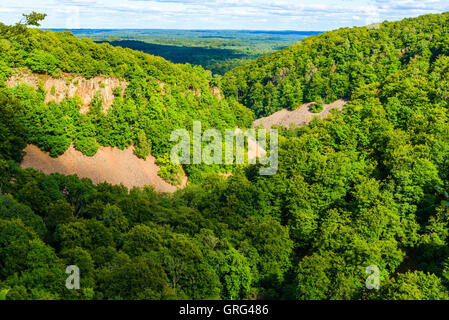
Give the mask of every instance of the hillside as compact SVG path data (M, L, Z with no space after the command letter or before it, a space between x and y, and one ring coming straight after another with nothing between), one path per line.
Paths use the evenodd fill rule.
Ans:
M304 103L323 99L327 104L342 98L350 99L357 90L369 84L376 84L381 87L384 83L404 70L418 58L433 63L440 54L447 54L447 31L444 27L448 24L449 13L437 15L428 15L396 22L389 22L358 28L345 28L310 37L295 45L245 64L227 73L224 77L222 87L226 96L236 98L243 104L254 111L257 117L267 116L283 108L291 110Z
M150 153L158 159L161 165L167 157L172 145L169 141L170 133L177 128L192 128L192 122L201 119L203 129L214 128L221 129L250 126L253 118L252 113L233 99L223 99L211 72L198 67L187 65L176 65L161 58L128 49L114 47L108 44L97 44L90 40L77 38L69 32L53 32L0 25L0 86L9 86L11 90L4 91L13 99L17 98L24 111L20 118L26 143L35 145L55 157L63 154L73 142L75 148L88 156L93 156L100 146L116 147L122 150L134 144L136 156L146 158ZM175 183L178 168L165 163L166 167L161 170L162 177L170 182ZM199 175L201 170L193 168Z
M311 37L294 46L231 71L221 79L198 67L171 64L164 59L75 37L68 33L56 33L0 25L0 267L0 299L20 300L51 299L121 300L195 299L404 300L449 300L449 32L449 13L359 28L338 30ZM176 184L181 172L167 157L169 131L178 126L190 128L193 120L202 120L205 128L246 128L252 125L254 112L262 125L279 125L278 172L270 176L259 175L260 164L233 167L232 174L224 174L228 168L201 165L184 167L190 183L172 194L159 193L149 186L130 188L110 183L57 173L48 174L20 166L25 148L45 156L41 161L57 166L66 152L85 158L80 166L110 175L108 155L131 157L131 147L142 159L154 155L160 166L159 176ZM45 92L45 83L73 77L115 79L127 85L122 97L121 86L115 91L112 106L105 110L100 93L90 101L88 113L80 113L83 101L75 96L59 100ZM12 74L25 68L45 76L40 86L16 85L8 87ZM65 285L67 265L78 265L81 275L80 290L68 290ZM135 166L124 169L120 167L140 181ZM319 115L310 121L307 106ZM292 121L303 126L290 128L282 126ZM339 108L329 111L331 101Z
M72 146L62 155L57 158L52 158L46 153L40 150L35 146L29 144L25 150L25 155L21 165L22 168L32 168L43 172L47 174L57 173L67 175L76 175L81 178L89 178L95 184L99 184L105 182L115 185L123 185L128 188L150 186L154 187L155 191L160 192L167 192L174 193L178 188L166 182L157 175L160 169L155 163L155 157L149 156L145 159L140 159L135 156L132 149L120 150L116 148L106 147L101 147L94 156L90 157L84 155ZM187 184L184 176L182 182L178 187L183 187Z
M163 57L169 61L176 63L189 63L195 65L200 65L216 74L222 75L233 68L245 62L250 61L260 56L268 54L296 43L308 36L321 33L310 31L287 31L211 30L148 30L142 29L122 30L83 29L85 30L69 30L81 38L87 37L97 42L107 42L112 45L128 48Z

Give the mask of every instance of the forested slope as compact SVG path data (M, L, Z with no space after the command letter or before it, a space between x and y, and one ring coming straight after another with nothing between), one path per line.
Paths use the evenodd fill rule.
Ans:
M304 127L288 130L280 127L279 170L274 176L260 176L257 165L239 168L228 178L211 172L200 184L192 184L172 195L157 194L150 188L127 188L105 184L93 185L91 181L74 176L50 175L19 167L20 152L29 136L22 115L36 103L47 110L29 89L0 89L0 298L11 299L281 299L449 299L449 125L448 108L449 64L447 34L447 14L421 17L397 23L394 30L389 22L376 30L361 28L343 30L308 39L305 43L317 48L325 45L324 39L342 33L341 41L328 44L330 52L344 52L346 40L353 41L361 32L366 36L350 46L359 52L370 52L386 27L392 35L381 48L403 46L402 36L408 34L410 46L402 47L404 55L392 56L377 66L385 72L354 76L362 82L350 82L344 96L351 98L341 112L336 110L325 119L316 119ZM81 269L81 290L66 290L64 268L75 263ZM5 70L26 64L25 50L14 50L2 64ZM369 290L366 285L368 266L378 266L380 289ZM284 68L282 53L254 62ZM79 114L71 109L63 109L56 118L44 113L43 121L57 125L66 114ZM118 50L141 58L134 67L151 66L144 61L153 58L126 50ZM86 53L86 61L102 48L113 50L108 46L93 45ZM244 67L226 76L223 87L229 93L229 77L244 71ZM49 38L67 37L77 44L83 44L69 34L49 34ZM135 98L145 100L145 90L136 89ZM2 48L14 48L10 40L2 39ZM242 83L233 82L242 88L250 88L242 74ZM158 68L164 68L166 61L154 58ZM192 68L167 64L174 71ZM261 83L273 78L269 72L260 78ZM340 97L339 93L326 92L331 100ZM350 59L342 65L359 64ZM125 117L128 113L122 110L116 115ZM32 31L38 35L47 37L47 33ZM361 70L368 68L368 63L361 63ZM160 80L170 84L168 75ZM58 130L47 135L58 137ZM340 76L354 79L341 71ZM149 123L160 128L161 122ZM379 50L376 56L386 56ZM416 51L417 42L423 45ZM107 122L107 129L115 122Z
M127 83L124 96L119 87L114 92L115 98L112 108L103 113L101 95L96 96L90 103L87 113L78 111L85 108L77 97L70 97L58 103L44 103L47 93L42 85L36 90L32 87L20 84L9 90L1 89L1 93L4 98L12 101L17 99L23 113L20 121L24 129L23 134L26 142L34 144L55 157L64 153L73 141L78 150L87 155L94 155L99 146L110 146L122 149L135 144L137 156L144 158L151 150L151 154L157 157L162 167L162 175L169 181L173 180L172 173L176 168L170 167L166 160L171 148L169 138L172 131L179 128L192 128L192 122L201 119L203 129L214 128L221 130L237 127L250 127L253 116L251 112L233 99L221 99L218 95L213 93L217 84L210 71L188 65L176 65L161 58L128 49L114 47L108 44L97 44L88 39L79 39L68 32L54 32L0 25L0 88L4 88L6 81L17 68L26 68L44 77L43 82L49 77L62 79L72 85L77 86L81 76L87 80L101 75L117 78Z
M264 56L228 72L223 79L223 88L226 96L233 96L246 106L254 111L257 117L267 116L283 108L294 109L304 102L323 100L329 103L342 98L350 98L357 89L365 85L375 83L381 84L389 77L404 69L417 57L432 63L442 54L448 54L449 39L447 29L449 13L435 15L428 15L396 22L388 22L357 28L345 28L310 37L295 45L270 55Z

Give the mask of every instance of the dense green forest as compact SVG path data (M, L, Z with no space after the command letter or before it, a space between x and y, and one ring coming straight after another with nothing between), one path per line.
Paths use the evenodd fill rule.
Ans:
M222 75L233 68L259 57L294 44L308 36L321 33L316 31L280 31L196 30L127 30L75 29L70 31L80 38L86 37L98 42L108 42L113 45L129 48L162 57L174 63L189 63L193 65L200 65L216 74Z
M0 25L0 191L0 298L5 299L438 299L449 299L449 125L448 111L449 95L449 17L446 13L361 28L343 29L309 38L297 45L233 70L220 79L199 67L174 65L161 58L76 38L68 33L57 33ZM318 97L328 101L346 97L350 101L341 112L334 111L324 120L316 119L302 128L280 128L279 172L272 176L260 176L257 165L236 168L228 178L212 172L172 195L155 193L151 188L127 188L105 184L93 185L91 181L74 176L50 175L19 167L24 145L31 142L60 154L67 145L59 141L72 141L80 133L100 144L122 146L132 143L142 129L155 152L165 152L154 132L164 135L176 125L188 125L198 117L212 126L249 125L253 115L240 102L262 117L284 107L291 109L301 103ZM89 77L102 73L126 78L131 84L123 99L118 98L111 113L96 113L95 102L85 119L77 113L77 102L69 99L59 104L42 102L42 92L25 87L5 88L4 83L13 68L25 66L37 72L74 72ZM81 290L65 289L65 266L76 264L81 268ZM381 288L372 291L366 287L366 267L379 266ZM172 114L161 119L149 117L145 125L138 126L139 120L127 118L136 114L129 110L153 114L155 109ZM168 84L172 92L158 102L157 87L151 80L155 78ZM199 88L207 101L202 104L194 94L176 98L176 90L186 91ZM223 101L207 95L213 85L222 87L226 97ZM140 130L130 130L130 122ZM103 135L116 129L115 134Z
M58 77L64 72L81 75L89 79L98 75L110 75L126 80L128 84L124 98L117 91L112 109L108 113L102 112L102 100L98 97L93 99L87 114L80 114L80 102L76 97L48 105L44 104L45 92L41 87L37 90L25 84L16 86L10 90L3 90L3 95L18 99L24 111L20 121L23 128L26 141L36 145L54 157L63 154L73 141L77 149L90 157L95 154L99 146L111 146L123 149L132 145L136 146L137 155L144 158L151 152L163 167L167 181L177 181L173 174L179 171L172 164L165 161L171 149L170 134L174 129L183 128L191 129L193 121L201 119L203 129L214 128L220 130L238 127L249 127L253 119L253 113L237 102L235 98L223 99L213 94L212 89L219 85L219 79L213 77L211 72L199 66L173 64L162 58L106 44L96 44L91 40L85 38L80 40L69 32L54 32L35 29L16 29L2 25L0 37L0 81L3 86L7 77L11 74L13 68L29 68L32 72ZM184 168L192 178L206 170L229 170L225 168L211 168L197 165Z
M216 74L222 75L226 72L237 66L258 56L254 53L245 54L236 50L210 47L198 47L185 45L183 46L154 44L142 41L130 40L117 40L113 41L104 41L112 45L140 51L150 54L163 57L168 60L175 63L189 63L195 65L200 65Z
M320 98L327 102L332 102L340 98L350 98L358 90L364 86L377 83L381 85L392 77L396 77L418 58L433 63L441 55L448 55L447 13L442 15L426 16L394 22L387 22L359 28L345 28L310 37L295 45L267 56L262 57L238 67L226 74L223 80L223 88L226 95L238 98L240 102L254 111L257 117L269 115L283 108L293 109L305 102L315 101Z

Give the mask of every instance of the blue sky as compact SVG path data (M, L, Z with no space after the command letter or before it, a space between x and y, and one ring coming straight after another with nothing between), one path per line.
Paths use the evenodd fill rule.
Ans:
M45 12L48 16L42 27L47 28L151 28L174 29L238 29L261 30L330 30L342 27L360 26L386 20L397 20L407 17L413 17L424 14L449 11L449 0L400 0L396 1L380 0L216 0L38 0L1 0L0 9L0 22L11 24L20 20L21 14L32 11Z

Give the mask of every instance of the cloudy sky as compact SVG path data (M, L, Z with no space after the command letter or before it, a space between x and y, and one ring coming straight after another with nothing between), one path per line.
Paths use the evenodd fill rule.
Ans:
M413 17L424 14L449 11L449 0L399 0L395 1L383 0L227 0L38 0L0 0L0 22L11 24L20 20L21 13L35 11L47 13L48 17L42 27L47 28L151 28L174 29L241 29L264 30L330 30L342 27L359 26L386 20L397 20L407 17Z

